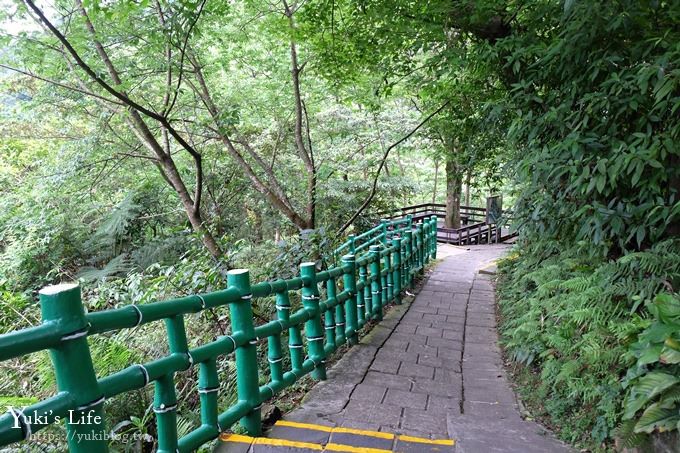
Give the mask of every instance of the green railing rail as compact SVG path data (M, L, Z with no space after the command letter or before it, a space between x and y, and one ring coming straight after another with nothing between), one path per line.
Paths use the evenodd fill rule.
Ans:
M367 249L373 245L386 245L394 237L403 235L409 231L413 231L412 215L409 215L403 218L394 220L381 220L380 223L371 229L359 235L350 234L347 241L333 251L336 264L338 259L344 253L356 254Z
M90 313L85 313L78 284L65 284L48 287L39 292L43 324L0 336L0 362L49 348L58 394L27 407L13 408L0 418L0 447L29 439L31 434L59 420L65 420L69 449L74 452L107 452L108 446L103 410L105 399L154 384L154 409L157 425L158 452L192 451L215 438L238 421L254 437L261 433L261 404L308 373L318 380L326 379L325 359L343 343L356 344L359 330L371 319L382 319L384 307L391 302L400 303L401 290L412 285L414 278L436 254L436 217L415 225L380 224L380 234L364 234L350 240L352 244L338 265L318 273L314 263L303 263L297 278L251 284L248 269L228 271L226 289L205 294ZM89 336L136 327L164 319L170 355L142 364L135 364L108 376L98 377L95 372L88 342ZM221 306L229 306L232 333L189 350L183 316ZM201 425L178 439L176 411L177 403L174 375L198 366L197 390L199 394ZM218 407L219 378L216 359L234 353L236 362L237 402L222 412ZM255 326L251 300L275 295L277 312L275 320ZM257 357L257 346L265 344L269 365L269 381L261 386ZM287 331L291 370L283 370L281 335ZM291 314L289 291L301 290L302 308ZM321 300L319 284L325 284L326 300Z

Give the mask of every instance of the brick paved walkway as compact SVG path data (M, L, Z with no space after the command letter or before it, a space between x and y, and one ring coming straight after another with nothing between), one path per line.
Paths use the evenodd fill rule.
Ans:
M468 250L446 246L440 248L440 256L451 254L440 261L412 303L395 307L380 324L330 370L328 380L315 386L298 409L284 417L289 421L318 425L390 433L428 439L456 439L455 451L468 453L507 452L567 452L572 450L555 440L540 425L520 419L514 394L506 378L497 341L494 292L489 276L478 272L501 255L508 247L503 245L480 245ZM296 440L327 444L339 435L327 431L323 440L323 431L313 431L301 436L299 429ZM385 439L375 436L367 439L363 447L387 449ZM291 426L275 426L269 437L290 437ZM429 451L423 447L413 451Z

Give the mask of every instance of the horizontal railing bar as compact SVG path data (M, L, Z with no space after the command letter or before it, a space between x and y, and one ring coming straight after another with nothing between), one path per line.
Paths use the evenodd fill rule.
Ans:
M63 331L57 323L53 322L49 322L40 325L0 335L0 361L2 361L50 348L56 345L64 335L71 333Z
M66 392L60 392L53 396L24 408L19 407L13 408L32 418L36 414L42 419L47 421L47 423L41 423L31 424L24 418L22 419L21 428L15 428L16 423L15 418L9 411L0 417L0 445L6 445L24 440L29 437L29 433L35 433L55 422L56 417L62 419L67 415L69 410L75 405L75 401L72 395ZM28 427L25 425L29 423Z
M189 433L183 437L179 439L178 446L178 451L182 453L185 452L192 452L197 450L202 445L218 437L220 433L218 427L210 425L204 424Z

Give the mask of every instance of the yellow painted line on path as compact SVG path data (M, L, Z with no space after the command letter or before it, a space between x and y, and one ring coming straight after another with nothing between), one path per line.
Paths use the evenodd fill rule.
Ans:
M303 442L293 441L281 439L274 439L261 437L254 440L253 445L264 445L277 446L297 448L306 448L312 450L316 450L320 451L323 450L323 446L318 444Z
M323 425L287 421L283 420L280 420L275 423L276 426L282 426L313 430L334 433L343 433L360 435L388 439L394 439L395 435L391 433L380 432L342 427L331 427Z
M326 445L326 451L344 452L351 453L392 453L392 450L380 449L364 447L355 447L347 445L341 444L330 443Z
M332 432L333 428L328 426L312 424L283 420L280 420L275 423L276 426L292 427L295 428L307 429L326 432Z
M250 436L235 434L221 433L219 437L220 440L223 441L231 442L246 443L250 444L256 439Z
M404 435L395 436L395 434L384 432L380 432L342 427L332 427L328 426L282 420L278 420L274 425L279 426L313 430L331 433L342 433L359 435L379 438L391 440L397 437L400 441L426 444L430 445L455 446L455 440L451 439L430 439ZM252 444L278 446L298 448L306 448L319 451L324 449L323 445L305 442L292 441L283 439L268 438L262 437L255 438L245 435L221 433L219 437L221 441ZM332 451L354 453L388 453L392 451L390 450L363 447L356 447L348 445L334 443L330 443L325 446L325 450Z
M388 440L394 439L395 435L391 433L371 431L351 428L341 427L337 427L332 430L333 433L344 433L360 435L379 438L386 439L390 439Z

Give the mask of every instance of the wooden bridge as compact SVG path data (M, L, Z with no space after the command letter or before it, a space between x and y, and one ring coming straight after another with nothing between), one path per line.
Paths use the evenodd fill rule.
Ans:
M487 207L460 206L460 216L462 224L460 228L446 228L443 221L446 215L446 205L437 203L427 203L415 205L407 206L388 211L384 211L374 214L382 219L393 220L401 219L410 217L414 223L436 216L438 220L437 227L437 242L457 245L463 245L505 242L518 234L505 224L503 220L499 223L491 221Z

